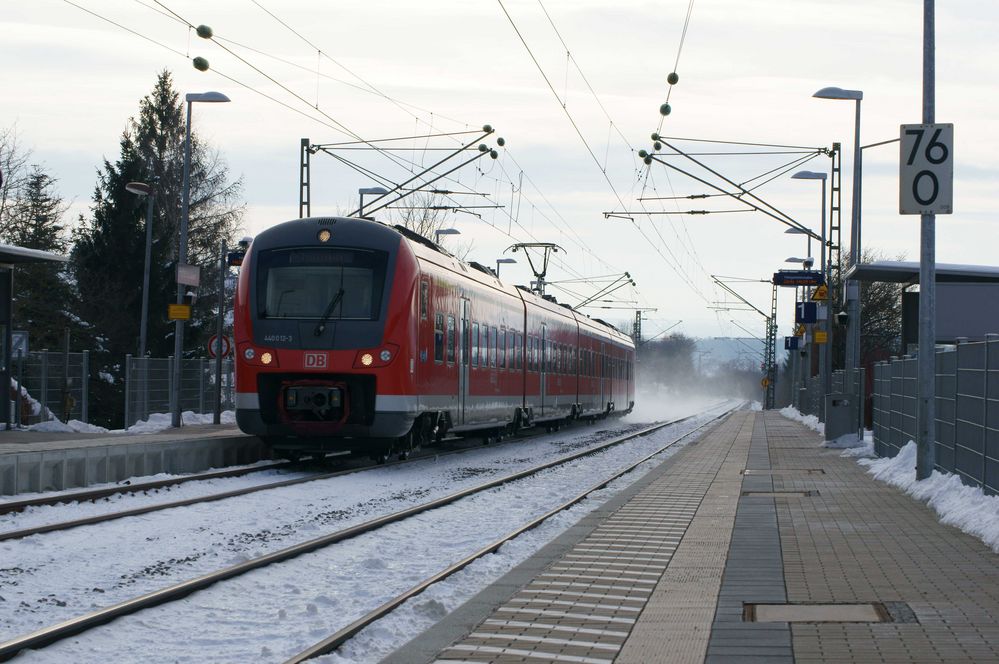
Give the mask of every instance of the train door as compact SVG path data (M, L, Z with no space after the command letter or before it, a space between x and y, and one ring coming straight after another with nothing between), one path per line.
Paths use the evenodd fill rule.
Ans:
M546 415L545 409L547 405L546 390L548 362L549 360L549 353L546 329L546 324L542 322L541 326L540 361L539 374L540 372L540 392L541 414Z
M598 360L598 364L600 391L601 398L600 405L601 409L605 409L606 404L608 400L608 395L609 391L606 386L607 378L607 368L606 353L605 343L600 343L600 354Z
M470 328L470 301L463 297L459 301L459 324L460 336L458 366L458 393L459 397L458 420L459 425L466 423L466 411L469 388Z

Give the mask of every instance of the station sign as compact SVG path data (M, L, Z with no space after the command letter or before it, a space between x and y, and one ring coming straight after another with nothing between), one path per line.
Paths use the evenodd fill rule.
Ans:
M772 283L777 286L787 286L791 287L804 286L808 287L815 286L820 286L824 284L824 279L823 275L820 271L804 270L780 270L773 275Z
M910 124L900 126L900 153L899 214L951 214L953 209L953 135L954 127L952 123Z
M168 304L168 320L174 321L181 320L191 320L191 306L187 304Z
M195 287L200 287L200 267L195 265L183 264L178 264L176 280L178 284Z
M795 322L801 324L813 324L817 322L817 303L813 302L797 302L795 310Z
M799 337L795 336L784 336L784 350L797 350L799 346Z

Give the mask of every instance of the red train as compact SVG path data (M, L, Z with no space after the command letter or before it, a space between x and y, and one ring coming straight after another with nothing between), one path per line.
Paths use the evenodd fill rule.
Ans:
M264 231L253 240L242 263L235 300L236 418L242 431L262 437L279 455L290 457L346 449L385 458L440 439L447 432L491 438L535 425L555 427L570 419L593 419L630 411L634 404L634 346L630 338L609 326L521 288L502 283L488 268L457 260L429 240L402 227L354 218L321 217L290 221Z

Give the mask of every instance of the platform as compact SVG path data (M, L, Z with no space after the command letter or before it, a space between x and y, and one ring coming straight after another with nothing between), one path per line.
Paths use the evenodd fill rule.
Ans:
M0 431L0 497L24 493L86 487L94 484L121 481L133 477L164 473L191 473L227 466L252 463L267 457L267 452L259 439L243 434L233 425L192 425L156 433L136 434L95 434L25 431Z
M819 435L775 412L740 411L727 417L700 438L383 662L390 664L425 662L556 662L640 664L684 662L734 663L847 662L999 662L999 557L977 539L942 524L928 507L887 485L873 480L855 460L820 446Z

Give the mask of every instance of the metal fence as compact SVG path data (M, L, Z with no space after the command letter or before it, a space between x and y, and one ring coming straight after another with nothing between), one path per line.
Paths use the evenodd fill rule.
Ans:
M25 355L18 353L13 357L12 376L23 389L15 391L11 421L18 425L28 425L54 419L65 421L72 419L88 422L89 396L89 352L62 352L42 350L30 352ZM37 408L32 401L38 402Z
M935 452L937 470L958 474L966 484L982 487L986 493L999 494L999 335L987 335L987 341L959 344L955 347L937 351L936 357L936 387ZM918 361L914 356L880 363L875 366L874 391L874 433L875 450L878 455L892 457L909 441L916 438L917 381Z
M140 421L149 419L151 414L172 412L172 400L174 392L173 358L141 358L128 355L126 359L125 386L125 428L129 427ZM216 402L216 383L215 360L209 359L182 359L180 397L181 412L192 411L202 414L214 413ZM233 360L226 359L222 362L221 385L222 410L234 409L234 383Z

